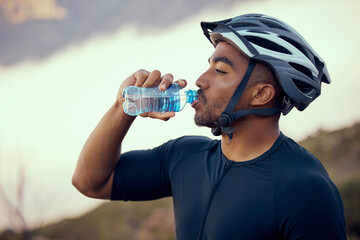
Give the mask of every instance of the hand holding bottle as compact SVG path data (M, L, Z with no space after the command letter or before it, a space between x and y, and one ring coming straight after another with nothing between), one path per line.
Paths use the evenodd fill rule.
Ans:
M123 97L123 89L129 86L135 86L147 88L152 87L158 87L162 91L166 90L173 82L174 78L172 74L167 74L162 77L160 71L156 70L151 72L141 69L136 72L127 78L121 85L119 89L117 97L118 103L122 106L125 100ZM170 119L170 118L175 116L175 112L146 112L139 115L143 117L148 117L160 119L165 121ZM182 79L175 82L180 86L178 87L184 88L188 83Z

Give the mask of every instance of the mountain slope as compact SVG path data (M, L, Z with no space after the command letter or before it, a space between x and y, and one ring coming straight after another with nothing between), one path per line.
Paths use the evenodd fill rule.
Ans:
M81 217L73 219L68 219L52 225L45 227L34 232L33 235L44 236L49 239L61 239L72 240L85 239L89 240L102 239L132 239L136 240L155 239L174 239L174 221L171 198L161 199L161 200L145 202L114 202L106 203Z
M360 123L357 123L350 127L330 132L320 130L316 133L299 143L311 152L318 158L320 159L334 182L338 185L340 185L350 179L357 175L360 175Z

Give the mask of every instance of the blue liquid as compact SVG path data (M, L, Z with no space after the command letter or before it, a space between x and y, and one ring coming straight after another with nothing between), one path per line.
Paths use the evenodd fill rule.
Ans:
M176 84L172 84L166 91L160 91L157 87L151 88L144 88L132 86L125 88L123 92L123 96L125 99L123 106L125 112L130 115L135 116L145 112L165 112L172 111L177 112L182 110L187 102L191 103L197 99L197 92L193 90L186 91L181 88Z

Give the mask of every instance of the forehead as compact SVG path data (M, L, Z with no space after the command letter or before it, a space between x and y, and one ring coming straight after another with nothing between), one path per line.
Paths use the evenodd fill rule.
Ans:
M226 42L219 42L216 46L214 51L209 60L210 60L221 57L222 58L226 58L230 60L230 61L234 63L234 66L239 65L243 65L243 64L247 65L249 61L248 57L247 57L230 44Z

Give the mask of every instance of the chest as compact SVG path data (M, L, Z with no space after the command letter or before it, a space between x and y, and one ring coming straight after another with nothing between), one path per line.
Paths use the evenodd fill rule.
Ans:
M173 181L181 181L181 184L174 184L173 190L175 217L177 233L177 239L271 239L275 232L273 206L273 185L271 168L266 164L260 164L248 166L234 166L231 162L221 161L216 164L205 164L193 165L194 171L179 172L173 175ZM184 232L187 236L181 236Z

